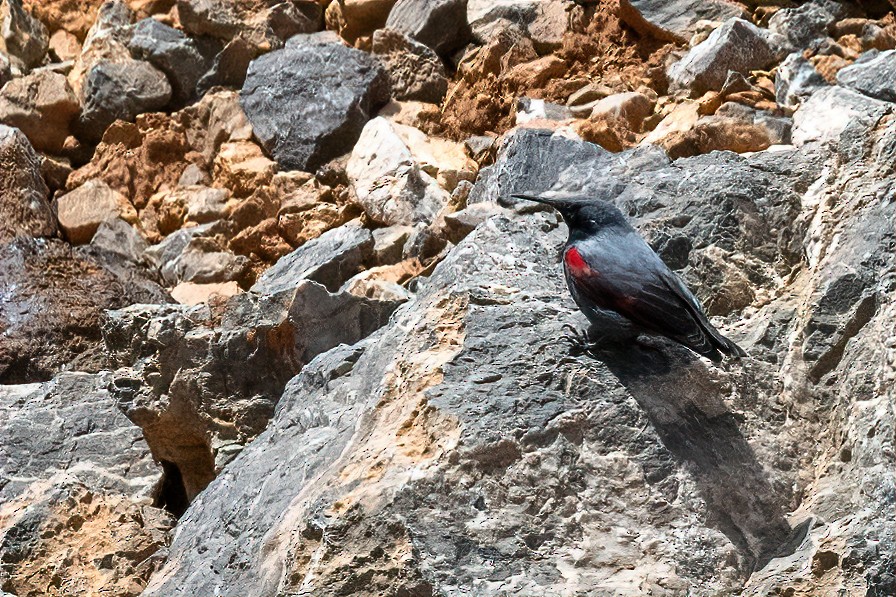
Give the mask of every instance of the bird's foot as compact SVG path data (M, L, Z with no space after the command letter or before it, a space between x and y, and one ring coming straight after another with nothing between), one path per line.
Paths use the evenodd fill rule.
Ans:
M573 351L578 354L583 354L593 351L600 343L600 339L593 339L588 330L581 330L570 324L566 324L561 328L566 331L565 339L571 343Z

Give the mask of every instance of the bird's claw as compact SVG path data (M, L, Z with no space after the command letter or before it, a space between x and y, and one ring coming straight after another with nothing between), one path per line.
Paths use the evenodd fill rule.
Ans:
M562 329L566 331L565 339L571 343L573 349L580 353L590 352L599 344L591 339L587 331L583 331L570 324L564 324Z

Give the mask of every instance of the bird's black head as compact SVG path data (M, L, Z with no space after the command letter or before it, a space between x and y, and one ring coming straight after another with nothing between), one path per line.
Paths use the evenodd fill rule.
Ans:
M549 205L554 208L560 213L570 230L570 238L581 235L585 236L596 233L607 228L616 227L631 228L623 214L613 205L605 201L578 195L569 195L551 194L539 195L524 193L510 195L515 198L524 199Z

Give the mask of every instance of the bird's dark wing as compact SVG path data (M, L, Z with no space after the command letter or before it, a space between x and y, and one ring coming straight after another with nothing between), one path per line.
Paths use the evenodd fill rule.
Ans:
M733 353L729 346L736 346L718 333L705 318L696 300L677 278L660 261L655 265L649 260L650 267L645 269L643 261L636 266L619 263L609 271L601 271L600 259L589 260L586 253L582 260L586 266L576 268L567 263L567 271L581 297L604 309L614 311L625 317L648 332L668 337L713 360L721 360L718 349L731 354L743 353L738 347Z

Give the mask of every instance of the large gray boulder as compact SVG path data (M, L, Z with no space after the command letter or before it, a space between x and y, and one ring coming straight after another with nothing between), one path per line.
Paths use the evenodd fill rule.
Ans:
M662 40L687 43L698 30L698 22L702 20L723 21L736 17L745 18L746 14L743 8L733 3L719 0L621 0L619 7L619 16L628 25L643 35L650 35Z
M48 201L49 190L40 172L40 158L24 134L18 129L0 124L0 243L7 242L18 237L42 237L54 235L57 229L56 220Z
M265 54L251 63L241 94L241 102L255 134L264 147L283 168L313 171L326 162L347 152L354 146L364 125L378 107L385 103L389 96L388 76L376 60L366 53L345 46L340 43L322 42L297 36L283 49Z
M863 94L873 98L890 102L896 102L896 50L889 50L882 52L871 50L860 57L855 63L840 70L837 74L837 84L856 90Z
M783 51L782 40L779 36L739 18L732 18L711 33L708 38L692 48L684 57L669 68L668 73L673 89L689 91L693 94L699 95L710 90L720 90L727 79L729 71L735 71L747 76L751 70L767 67L780 57Z

